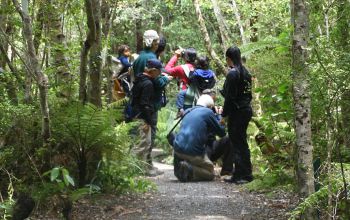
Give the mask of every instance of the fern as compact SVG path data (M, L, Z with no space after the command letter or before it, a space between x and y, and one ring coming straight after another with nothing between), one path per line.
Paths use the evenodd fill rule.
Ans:
M92 161L99 160L98 157L102 157L101 152L111 148L116 147L116 142L115 144L116 136L111 121L113 121L113 116L111 112L106 110L101 110L90 104L82 105L79 103L74 103L69 106L64 108L58 112L53 122L53 133L55 139L69 147L73 154L79 170L79 185L82 186L85 184L85 179L88 174L92 175L93 171L87 173L87 167ZM92 155L92 158L87 156Z

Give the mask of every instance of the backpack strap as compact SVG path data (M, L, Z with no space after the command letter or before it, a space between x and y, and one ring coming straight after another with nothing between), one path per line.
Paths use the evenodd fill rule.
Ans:
M169 136L174 130L177 126L182 120L186 115L196 108L198 107L196 106L194 107L193 107L185 112L185 113L177 122L169 132L167 136Z
M189 67L187 67L189 66L185 64L180 66L182 67L184 71L186 76L187 76L188 79L190 75L190 71L191 72Z

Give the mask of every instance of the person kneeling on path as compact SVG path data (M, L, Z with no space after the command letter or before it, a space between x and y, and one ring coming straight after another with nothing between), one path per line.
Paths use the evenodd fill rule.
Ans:
M214 102L211 96L207 95L202 95L198 100L196 106L186 111L181 124L179 132L175 136L173 141L172 139L172 145L174 149L174 174L181 182L196 181L209 181L214 179L214 166L212 162L208 157L206 150L208 139L208 133L212 133L221 137L225 136L225 130L223 126L219 124L218 120L211 108L214 106Z

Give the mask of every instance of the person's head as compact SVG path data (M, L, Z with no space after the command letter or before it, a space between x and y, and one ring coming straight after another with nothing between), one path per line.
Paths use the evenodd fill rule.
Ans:
M208 107L206 108L211 108L214 106L214 102L213 98L210 95L204 94L202 95L201 95L197 101L197 105L199 106Z
M194 64L197 57L197 53L195 49L193 48L188 48L184 50L182 54L182 57L186 62Z
M233 47L228 48L225 55L226 55L226 60L228 65L231 66L241 66L242 64L241 53L239 48L235 46L231 46Z
M157 57L158 59L160 55L164 52L166 45L166 38L162 36L161 36L159 40L159 42L157 50L156 49L155 53Z
M126 45L120 45L118 48L118 55L121 56L125 56L129 57L130 55L130 47Z
M209 69L209 58L206 56L201 56L197 58L196 63L196 68L201 69L205 69L203 70Z
M204 91L203 89L202 95L210 95L213 99L215 103L216 95L216 91L212 89L205 89Z
M160 74L163 67L162 68L162 63L157 59L149 59L146 64L145 71L146 74L152 78L157 78Z
M158 33L154 30L147 30L144 32L143 39L143 40L145 48L148 48L152 50L152 51L156 51L158 47L159 41L159 37Z

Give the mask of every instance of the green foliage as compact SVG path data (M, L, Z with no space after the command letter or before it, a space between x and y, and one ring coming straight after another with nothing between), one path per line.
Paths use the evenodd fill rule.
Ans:
M130 130L133 126L133 122L127 124L123 123L116 126L114 130L116 134L116 145L104 153L103 160L99 164L97 172L97 176L91 182L96 185L100 185L106 191L115 191L120 192L131 191L144 192L155 187L148 181L137 177L144 173L144 162L138 160L135 156L130 153L130 149L132 146L130 144Z
M254 181L250 182L251 183L246 184L247 189L251 190L252 191L268 191L266 192L273 191L279 189L283 189L289 191L293 190L294 189L293 185L295 184L295 179L294 181L293 175L290 171L290 170L283 167L276 168L272 170L265 166L260 166L258 172L254 173Z
M73 156L76 165L78 169L79 181L79 185L81 186L85 185L86 180L91 180L95 174L96 167L98 163L102 158L102 151L115 147L116 134L114 132L112 124L114 117L111 113L113 111L101 110L91 105L86 105L84 106L78 103L74 103L69 106L65 106L62 110L56 112L54 119L52 122L53 126L53 142L57 142L56 147L65 146L70 146L69 148L63 147L63 150L70 150L69 156Z
M14 187L11 178L12 177L8 174L10 176L8 176L10 180L7 188L7 198L5 199L1 193L0 191L0 215L1 219L6 220L11 218L12 214L12 210L13 206L15 203L15 201L13 197L14 195Z
M156 146L162 148L166 153L167 151L169 155L172 151L172 149L168 142L166 137L169 132L175 124L174 120L176 116L176 113L174 109L169 105L165 108L162 108L158 113L158 119L156 141Z
M320 178L316 180L322 187L317 191L312 194L303 200L291 213L290 219L296 219L308 209L311 208L319 210L323 215L327 215L334 216L332 215L342 216L341 220L342 219L348 219L349 215L348 214L349 205L348 200L344 199L344 181L341 172L340 164L332 164L331 172L325 173L321 166L321 173ZM344 164L345 180L350 180L350 164ZM329 207L327 201L329 196L332 200L332 206L334 205L335 209ZM327 213L328 209L332 211L332 213ZM337 203L340 203L341 205L337 207ZM349 194L349 188L346 189L348 190L347 194Z

